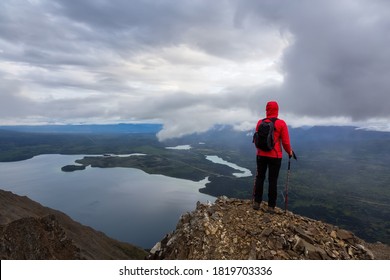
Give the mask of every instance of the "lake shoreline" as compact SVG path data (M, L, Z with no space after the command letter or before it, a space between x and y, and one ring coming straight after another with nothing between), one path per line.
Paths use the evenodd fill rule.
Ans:
M204 194L198 191L207 183L207 178L194 182L189 180L179 179L157 174L148 174L141 170L134 168L87 168L81 171L73 172L61 172L61 167L68 165L84 155L40 155L28 160L8 163L1 162L0 167L4 172L0 173L1 188L22 196L27 196L40 203L68 214L72 219L95 228L116 239L146 248L150 248L168 232L172 231L175 227L178 219L183 213L194 210L197 202L215 201L215 197Z

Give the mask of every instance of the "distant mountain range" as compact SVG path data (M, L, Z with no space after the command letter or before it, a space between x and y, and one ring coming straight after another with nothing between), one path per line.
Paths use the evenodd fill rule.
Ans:
M162 128L162 124L128 124L125 123L121 124L91 124L69 125L24 125L4 126L0 126L0 130L6 130L22 132L45 133L95 133L99 134L120 133L155 133L159 132Z

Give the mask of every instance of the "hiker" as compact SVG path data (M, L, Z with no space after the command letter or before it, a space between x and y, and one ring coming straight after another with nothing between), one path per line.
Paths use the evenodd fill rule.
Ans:
M257 166L257 170L254 185L254 194L253 209L258 210L260 209L260 204L263 199L263 187L266 176L267 168L268 170L268 179L269 183L268 194L268 211L272 213L275 211L277 196L277 182L283 154L281 146L282 146L291 159L293 155L293 151L290 144L290 140L287 126L284 120L278 118L279 107L277 101L269 101L266 106L266 118L258 121L256 128L257 131L262 122L274 122L274 128L273 134L274 138L274 145L272 149L268 151L257 148L256 158Z

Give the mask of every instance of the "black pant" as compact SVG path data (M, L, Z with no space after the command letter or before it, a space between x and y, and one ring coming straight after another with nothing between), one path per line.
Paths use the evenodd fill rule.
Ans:
M276 158L260 156L257 156L257 171L254 184L254 197L255 201L260 203L263 199L263 187L266 176L266 172L268 168L268 179L269 183L268 194L268 206L272 207L276 207L277 193L277 182L282 160L281 158Z

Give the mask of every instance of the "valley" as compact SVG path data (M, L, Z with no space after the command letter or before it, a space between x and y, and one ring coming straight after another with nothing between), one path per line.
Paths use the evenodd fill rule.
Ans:
M389 170L390 158L390 133L385 133L357 130L351 127L316 127L308 129L291 129L290 133L293 147L298 157L298 161L292 161L291 168L288 211L334 224L352 231L358 236L370 242L379 241L390 245L390 192L389 188L390 178ZM228 166L214 163L205 158L210 154L249 170L255 175L255 152L251 139L251 135L246 132L237 132L227 127L215 129L203 134L195 134L159 143L154 131L150 132L130 133L121 132L113 133L38 133L4 130L0 132L1 145L0 160L4 162L26 159L40 154L86 154L84 158L77 159L75 163L76 169L81 169L85 166L96 168L128 167L140 169L150 174L160 174L176 178L198 181L208 177L209 182L198 191L215 197L223 195L236 198L251 199L253 184L253 177L235 177L233 173L241 172ZM284 208L283 193L285 185L288 158L284 158L278 184L279 192L278 206ZM134 157L96 156L107 154L130 154L141 153L146 156ZM165 149L177 145L190 145L191 149ZM73 172L85 172L77 170Z

